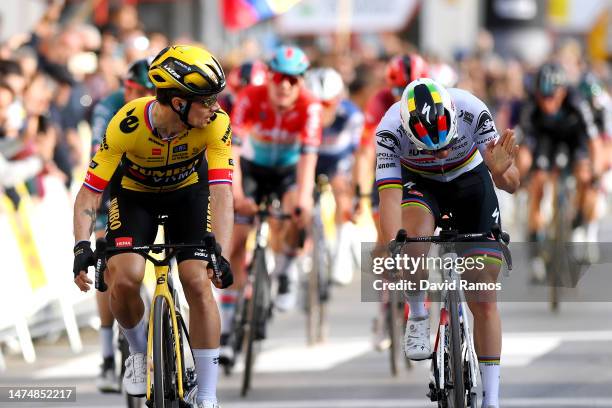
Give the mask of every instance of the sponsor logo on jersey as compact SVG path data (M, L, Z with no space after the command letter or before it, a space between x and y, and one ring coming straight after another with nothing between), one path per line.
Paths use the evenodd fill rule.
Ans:
M154 139L155 138L149 137L148 140L154 144L158 145L159 146L164 146L164 144L159 141Z
M119 248L132 247L133 239L132 237L119 237L115 239L115 246Z
M91 160L89 167L89 168L94 169L98 166L98 163L93 160Z
M137 117L131 114L134 112L135 108L133 108L126 113L126 117L121 121L119 126L121 131L124 133L131 133L137 129L139 121Z
M232 158L229 158L228 161L228 165L233 166L234 166L234 162Z
M400 149L400 144L398 138L392 133L388 131L383 131L376 134L377 140L377 144L382 147L394 153L398 152Z
M158 156L162 154L162 149L160 148L152 148L152 152L151 153L152 155L156 155Z
M102 139L102 140L100 144L99 151L108 150L109 146L108 146L106 138L106 134L105 134Z
M188 144L183 144L173 147L173 153L184 152L186 152L188 149Z
M423 197L423 193L422 193L419 191L412 189L408 191L407 194L413 195L421 197Z
M224 143L228 146L230 145L231 141L230 135L231 133L231 127L229 124L221 140Z
M489 112L485 110L480 113L478 118L476 131L479 135L483 135L494 131L494 123Z
M471 113L464 110L461 110L459 115L457 116L460 118L466 123L468 124L472 124L473 123L474 115Z
M109 215L108 221L108 225L111 230L115 230L121 227L122 223L121 224L118 202L116 197L110 201L108 216ZM129 245L131 246L131 240Z
M394 168L396 167L396 163L379 163L377 167L379 169Z

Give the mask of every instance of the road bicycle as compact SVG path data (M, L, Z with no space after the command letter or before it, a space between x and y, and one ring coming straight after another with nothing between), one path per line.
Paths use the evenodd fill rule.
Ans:
M185 321L181 313L178 293L173 283L171 261L178 250L199 249L212 268L215 276L221 277L217 259L220 254L216 252L217 245L213 233L207 233L203 241L198 243L156 244L131 247L130 250L139 252L155 267L156 285L152 299L148 329L147 354L147 362L152 362L152 369L147 369L146 406L158 408L189 407L188 396L197 391L197 382L193 354ZM107 247L102 246L96 250L97 259L103 258L105 253L126 249L127 248ZM96 287L103 292L106 288L103 274L96 274ZM154 258L150 253L163 255L161 259ZM159 221L163 225L163 216Z
M453 282L457 290L441 289L440 294L440 319L438 324L431 366L432 379L427 396L441 408L477 408L477 398L476 389L477 385L478 365L472 337L470 330L465 297L460 284L460 274L452 267L442 267L442 281L449 284ZM417 242L427 242L440 244L440 257L443 261L442 265L455 265L455 262L447 262L457 258L457 243L485 241L492 236L498 242L509 270L512 270L512 258L508 247L510 236L495 225L490 233L477 233L461 234L452 227L452 218L443 219L439 236L409 237L404 229L400 230L395 239L389 245L389 250L393 256L401 253L404 245Z
M266 196L261 201L255 217L255 243L250 264L247 269L248 276L247 283L238 297L236 303L236 310L232 324L233 328L229 342L234 351L234 361L225 362L224 367L226 375L230 375L239 355L244 354L244 368L241 386L241 396L245 397L251 389L254 366L260 346L260 341L266 338L267 325L271 318L273 308L271 282L266 260L266 255L270 234L269 218L283 220L289 219L290 215L282 213L279 200L271 196Z
M312 345L323 342L326 336L327 326L327 305L331 296L331 252L326 236L321 204L321 195L330 188L327 176L319 175L316 183L311 232L312 249L310 267L308 274L305 304L306 308L306 322L307 344Z

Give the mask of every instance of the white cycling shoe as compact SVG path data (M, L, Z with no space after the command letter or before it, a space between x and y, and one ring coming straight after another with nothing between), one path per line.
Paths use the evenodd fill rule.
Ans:
M141 397L146 395L146 371L147 367L145 354L141 353L137 353L129 355L125 362L125 368L126 368L122 383L127 394L134 396L139 396Z
M430 330L430 326L429 317L415 319L411 318L408 320L404 337L404 350L407 358L414 360L424 360L431 357Z

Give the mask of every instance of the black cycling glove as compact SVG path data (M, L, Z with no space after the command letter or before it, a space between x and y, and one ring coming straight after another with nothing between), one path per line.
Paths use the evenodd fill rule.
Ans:
M217 255L217 264L220 272L221 284L221 289L225 289L233 284L233 273L232 273L229 261L221 255ZM208 269L212 269L212 263L208 263Z
M74 254L73 273L75 278L79 275L80 271L87 271L88 267L94 264L95 257L93 252L91 248L91 243L88 241L79 241L75 246L73 250Z

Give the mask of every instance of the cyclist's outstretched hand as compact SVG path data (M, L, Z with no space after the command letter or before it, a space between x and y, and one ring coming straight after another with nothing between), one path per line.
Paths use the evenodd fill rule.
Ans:
M518 152L518 148L513 129L505 129L497 142L493 141L487 144L485 154L485 162L492 174L504 174L506 170L511 167Z
M74 260L73 267L74 281L81 291L86 292L90 289L90 285L94 282L88 278L87 273L88 267L94 264L94 254L91 249L91 245L89 241L81 241L74 246Z
M211 263L208 263L207 270L208 276L215 286L220 289L225 289L233 284L233 274L231 270L230 264L228 260L219 254L217 256L217 261L220 272L221 277L215 276L213 268Z

